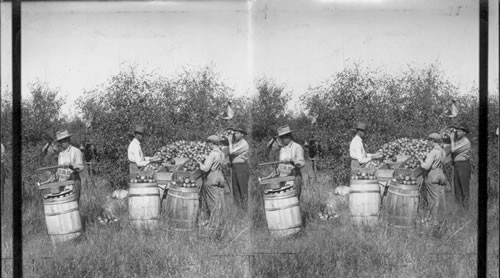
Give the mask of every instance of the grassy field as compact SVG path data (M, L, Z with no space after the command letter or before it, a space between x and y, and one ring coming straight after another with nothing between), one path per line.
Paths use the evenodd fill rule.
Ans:
M226 195L226 221L221 239L215 239L203 233L177 233L167 230L164 224L154 231L137 230L130 227L125 213L120 222L102 226L94 221L105 198L111 191L105 179L97 178L95 187L85 183L81 203L81 213L85 223L84 236L79 240L53 249L46 233L41 198L25 202L23 210L23 229L24 271L25 277L346 277L476 277L476 210L474 206L465 214L453 204L451 192L447 192L448 197L445 233L441 238L420 234L418 230L393 228L388 226L383 215L376 227L358 227L350 223L348 207L344 206L339 217L334 220L322 221L316 216L328 194L335 186L327 173L319 173L317 182L304 188L301 200L301 207L306 227L296 236L285 239L273 239L267 232L261 193L257 190L255 178L251 180L251 195L252 213L248 217L232 207L230 195ZM490 202L489 215L489 277L498 277L498 203L496 199ZM10 277L12 272L11 211L11 202L6 202L7 209L2 217L2 277ZM471 204L477 203L476 193L473 189ZM472 176L472 189L476 188L476 177ZM6 189L7 196L12 193L9 182Z

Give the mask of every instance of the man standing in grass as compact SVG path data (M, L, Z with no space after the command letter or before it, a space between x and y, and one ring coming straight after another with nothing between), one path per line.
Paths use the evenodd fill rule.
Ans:
M281 142L281 146L279 158L279 161L287 164L280 164L278 167L281 175L290 175L295 176L294 184L297 194L298 199L300 199L302 183L302 175L301 170L305 164L304 151L301 145L293 141L292 131L289 126L285 125L278 128L278 137Z
M202 207L201 214L202 224L209 225L210 228L219 229L222 223L222 214L224 207L224 190L225 180L222 171L222 166L224 159L224 155L220 148L220 141L219 137L215 135L212 135L207 138L207 143L211 150L210 154L207 157L204 162L196 160L200 166L200 169L203 173L203 182L200 194Z
M134 138L131 142L128 147L128 151L129 169L130 178L135 178L137 172L141 170L144 166L148 165L151 161L156 159L156 157L145 157L142 151L141 144L144 135L145 127L142 125L136 125L134 132Z
M232 188L234 201L235 205L247 212L248 208L248 184L250 173L248 161L249 157L249 146L246 140L243 138L247 133L244 126L241 125L236 128L232 128L232 136L227 136L229 144L229 156L232 169Z
M456 201L465 209L468 210L469 200L469 185L471 174L471 165L470 160L471 146L471 142L465 135L469 133L470 131L465 123L462 123L455 127L456 131L450 134L451 146L451 152L453 161L454 173L454 188Z
M379 154L372 154L366 153L365 149L365 145L363 141L366 136L367 132L367 123L359 122L356 127L356 135L352 140L350 144L351 169L352 170L356 170L360 168L364 164L370 161Z
M427 203L428 212L424 220L433 225L438 225L438 211L442 211L445 205L445 188L447 179L443 171L443 164L446 154L444 149L440 145L442 139L440 134L435 133L431 133L428 138L433 144L433 148L426 157L424 161L418 158L421 166L426 172L424 176L423 191L423 195L424 199Z
M80 174L84 169L83 157L81 151L77 148L71 145L71 134L69 134L67 130L63 130L56 133L56 141L60 147L58 149L62 150L58 156L58 165L64 166L68 168L72 171L70 175L68 180L72 180L75 181L73 185L68 187L72 189L77 199L77 202L79 202L81 190L81 181Z

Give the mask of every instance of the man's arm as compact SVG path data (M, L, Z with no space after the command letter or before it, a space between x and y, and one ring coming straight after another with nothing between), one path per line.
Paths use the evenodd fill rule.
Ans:
M209 172L215 158L213 152L211 152L204 162L205 163L200 163L200 170L204 172Z
M297 168L302 168L305 164L304 152L303 148L299 145L298 145L295 150L295 152L294 157L292 161Z
M246 150L248 153L249 148L248 144L243 143L239 143L233 144L232 141L229 141L229 154L235 156L237 156L245 152Z
M350 154L351 158L355 159L359 161L359 163L366 163L370 161L372 159L371 158L365 155L363 155L362 148L363 148L362 143L361 141L352 141L350 147Z
M428 170L432 167L432 163L434 162L436 155L437 154L433 151L431 151L427 156L425 160L426 161L423 161L419 159L421 163L421 167L426 170Z
M82 152L78 149L77 148L74 152L72 166L75 171L80 172L84 169L84 165L82 156Z
M131 147L130 145L128 152L129 160L134 163L136 163L138 167L142 167L148 165L149 163L149 161L141 159L140 153L138 147L139 146L133 145Z

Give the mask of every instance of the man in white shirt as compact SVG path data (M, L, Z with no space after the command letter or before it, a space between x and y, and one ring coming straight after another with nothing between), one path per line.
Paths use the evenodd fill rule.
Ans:
M59 146L58 149L62 151L60 151L58 157L58 165L67 168L71 170L68 180L74 180L75 182L72 186L68 186L67 189L72 189L76 197L78 202L79 202L81 190L81 181L80 174L84 169L83 156L80 150L72 145L71 144L71 134L69 134L67 130L60 131L56 132L56 141Z
M298 199L300 199L301 190L302 184L302 175L301 170L305 164L304 151L301 145L297 143L293 140L292 131L288 125L278 127L278 136L281 143L280 145L281 147L279 157L280 162L284 162L288 164L280 164L278 167L281 176L286 176L290 175L295 176L294 184L297 194Z
M150 161L155 160L155 157L145 157L142 151L141 144L144 134L144 130L145 130L144 126L140 125L136 125L134 132L134 138L131 142L128 147L128 151L129 169L130 178L135 178L137 172L141 170L142 168L150 163Z
M351 170L356 170L366 163L372 160L372 158L377 157L378 154L372 154L366 153L365 148L363 141L363 138L365 138L367 131L367 127L366 123L359 122L356 127L357 132L355 136L352 140L350 144Z

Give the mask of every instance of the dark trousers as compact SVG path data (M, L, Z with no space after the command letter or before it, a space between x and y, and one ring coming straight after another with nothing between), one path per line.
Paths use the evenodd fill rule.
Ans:
M241 208L246 212L248 208L248 191L249 171L249 167L248 163L233 163L232 166L232 183L233 197L235 205Z
M454 161L454 186L455 196L457 203L461 205L463 208L468 209L469 197L469 185L471 174L471 165L469 160L463 161Z
M296 174L298 175L295 175L294 185L296 190L298 199L300 200L301 190L303 180L302 179L302 175L300 174Z
M75 182L73 185L73 192L75 195L77 199L78 204L80 200L81 190L81 180L80 176L78 172L74 172L70 174L69 180L74 180Z

